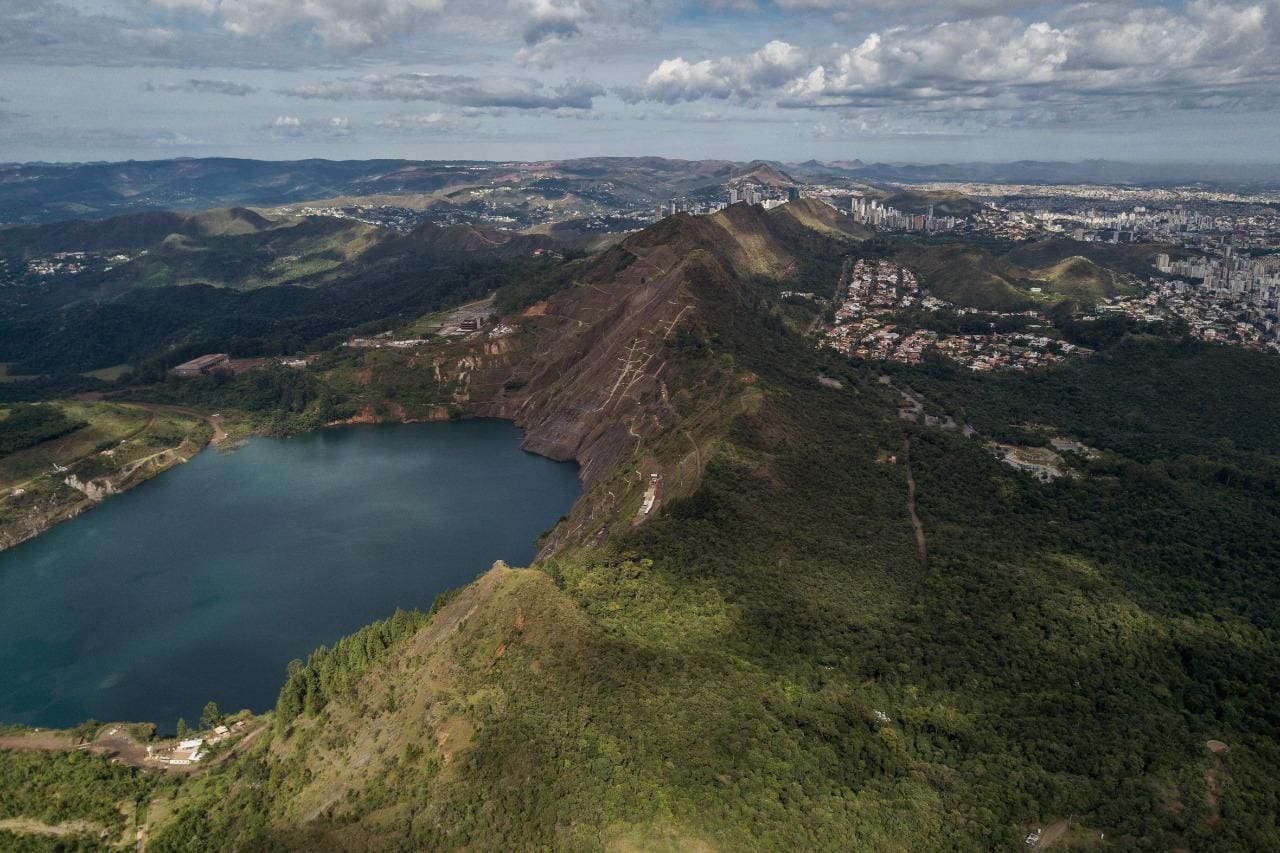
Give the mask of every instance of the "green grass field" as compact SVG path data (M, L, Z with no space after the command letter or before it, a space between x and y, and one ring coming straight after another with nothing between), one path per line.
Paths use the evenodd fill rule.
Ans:
M134 368L128 364L119 364L83 373L83 375L109 382L115 382L123 376L132 372Z

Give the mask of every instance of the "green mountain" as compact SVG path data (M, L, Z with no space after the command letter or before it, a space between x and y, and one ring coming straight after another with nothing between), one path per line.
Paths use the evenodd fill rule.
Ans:
M894 258L914 269L921 275L924 285L937 297L959 305L990 310L1022 310L1036 306L1028 288L1040 284L1031 280L1032 274L999 258L982 248L964 243L934 245L907 242L896 244Z
M147 248L173 235L192 238L253 234L273 227L274 223L254 212L242 207L192 214L166 212L131 214L100 221L76 219L44 225L17 226L0 230L0 253L15 254L25 257L36 257L56 252L125 252Z
M1113 297L1122 292L1128 293L1129 289L1122 279L1113 272L1099 266L1088 258L1076 255L1063 260L1050 267L1031 271L1031 277L1042 282L1045 291L1073 298L1085 302L1097 302L1106 297Z
M595 255L568 259L498 289L506 336L435 340L427 351L332 351L306 373L309 393L392 420L426 413L508 417L525 429L528 449L582 464L583 498L545 538L534 567L496 567L422 616L397 614L292 667L268 730L226 761L178 782L147 780L102 761L95 785L80 756L33 770L30 759L0 751L0 783L21 794L0 801L0 819L54 811L33 786L58 793L59 820L98 819L113 802L144 803L148 850L582 849L587 850L1017 850L1036 826L1066 831L1059 843L1078 848L1235 850L1275 848L1280 756L1280 583L1279 364L1260 353L1168 340L1133 339L1058 373L979 377L937 365L883 371L816 348L777 290L810 287L863 244L808 203L769 212L739 204L711 217L674 216ZM1086 441L1097 451L1063 460L1071 475L1045 484L999 461L986 441L1029 424ZM1007 263L949 248L927 278L961 264L992 276L991 299L1020 295L1020 274ZM973 424L976 437L901 415L903 392L919 394L927 414ZM183 392L220 405L248 387L195 380Z

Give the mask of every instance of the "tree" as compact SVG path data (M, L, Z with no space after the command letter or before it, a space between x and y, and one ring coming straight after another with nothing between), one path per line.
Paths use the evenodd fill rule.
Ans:
M220 724L225 716L220 710L216 702L210 700L204 707L200 720L201 729L210 729Z
M180 717L177 722L177 733L178 737L184 737L191 732L184 718Z

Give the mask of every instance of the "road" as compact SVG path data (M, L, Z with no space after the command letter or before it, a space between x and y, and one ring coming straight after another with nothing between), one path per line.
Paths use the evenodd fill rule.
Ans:
M208 414L192 408L163 404L136 403L137 406L153 413L166 412L187 415L205 420L213 430L213 436L210 443L215 447L224 441L228 435L222 426L222 416L218 414Z
M118 763L134 767L145 767L173 774L187 774L218 765L243 752L268 726L265 720L244 730L225 751L211 759L191 765L167 765L148 760L147 744L136 740L122 726L108 726L91 742L77 744L67 732L55 730L35 731L0 737L0 750L27 751L61 751L84 750L102 755Z

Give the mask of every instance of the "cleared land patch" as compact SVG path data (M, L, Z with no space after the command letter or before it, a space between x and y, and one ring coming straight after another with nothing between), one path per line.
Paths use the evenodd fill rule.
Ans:
M86 424L74 431L0 457L0 550L39 534L56 523L79 514L109 496L129 488L195 455L208 443L214 431L204 419L194 413L160 408L97 402L64 402L55 404L69 419Z

